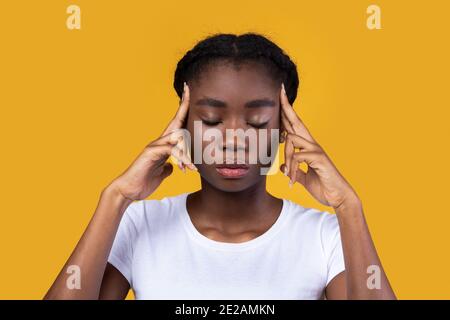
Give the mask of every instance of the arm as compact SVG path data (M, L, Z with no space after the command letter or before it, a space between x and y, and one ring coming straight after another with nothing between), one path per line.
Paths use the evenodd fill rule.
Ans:
M328 286L326 290L327 299L396 299L387 277L384 271L369 232L364 216L362 205L358 198L356 198L335 209L338 218L346 270L342 275L336 276L343 279L333 279ZM374 276L379 276L379 287L375 286L371 288L368 285L368 278L372 274L368 272L370 266L374 266L375 270Z
M127 170L102 191L96 210L87 228L73 252L44 298L45 299L123 299L129 291L129 285L125 277L115 268L107 262L121 219L127 207L135 200L142 200L151 195L161 183L166 178L173 172L172 164L166 162L171 154L178 160L180 168L184 170L185 166L192 170L196 170L186 151L187 146L179 130L182 126L188 111L189 101L189 87L185 84L182 101L176 114L163 133L161 137L149 144L145 148ZM80 288L74 288L67 285L73 274L66 273L74 267L80 272Z
M129 289L128 283L124 277L111 271L104 273L107 263L107 259L110 251L122 216L128 206L132 201L124 198L119 194L117 190L111 187L106 187L101 194L99 202L95 212L87 228L70 257L62 269L51 287L43 299L98 299L99 297L103 278L105 273L105 282L114 292L111 293L112 297L119 298L125 297ZM70 289L66 284L71 274L67 273L69 266L78 266L80 271L81 289Z
M299 182L316 199L321 203L335 209L338 220L346 270L331 280L326 289L326 295L328 299L396 299L385 274L370 235L364 216L361 202L355 191L339 172L325 152L314 139L308 130L289 103L283 85L280 98L282 110L281 116L282 122L282 129L287 132L285 144L285 163L280 168L289 178L289 185ZM368 280L371 275L367 272L373 270L368 267L374 268L380 278L379 288L368 287ZM306 163L308 167L307 173L298 167L300 163Z

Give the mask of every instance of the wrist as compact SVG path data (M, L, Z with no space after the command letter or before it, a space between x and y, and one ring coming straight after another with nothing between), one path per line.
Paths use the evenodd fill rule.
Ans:
M354 213L358 213L362 212L362 203L358 196L356 194L352 193L344 199L344 201L338 206L334 208L336 214L341 215L346 214L346 215Z
M123 195L113 182L106 187L105 187L101 193L101 195L100 202L104 202L108 204L108 206L112 206L115 208L117 208L119 213L122 214L126 209L133 201L133 200L127 198L123 196Z

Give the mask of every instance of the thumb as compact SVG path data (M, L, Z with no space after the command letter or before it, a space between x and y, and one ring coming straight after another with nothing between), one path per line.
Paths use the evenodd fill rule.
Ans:
M167 162L163 165L163 170L160 176L161 181L163 180L172 174L173 170L173 167L171 163Z
M159 169L160 171L159 175L154 176L154 179L157 180L157 184L159 185L162 181L170 175L171 175L173 171L173 167L171 163L167 162L162 166L163 167Z
M147 185L145 189L145 187L143 188L147 191L149 191L142 199L146 198L150 195L160 186L164 179L171 175L173 168L171 164L166 162L162 165L155 171L151 174L153 175L147 178L149 179L146 182Z
M298 182L304 186L305 185L306 175L306 174L301 168L297 168L294 180ZM285 170L286 166L287 165L283 164L280 167L280 169L284 174Z

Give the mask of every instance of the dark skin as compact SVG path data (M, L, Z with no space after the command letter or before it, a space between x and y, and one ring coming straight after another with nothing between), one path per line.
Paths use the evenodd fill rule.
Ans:
M130 287L125 277L106 260L108 256L123 213L132 201L145 199L172 173L173 167L167 160L171 154L178 159L181 169L198 170L201 176L202 189L188 196L187 207L191 220L200 233L211 239L218 241L237 243L250 240L266 232L276 221L281 211L282 200L271 196L266 189L266 176L260 174L261 164L250 165L248 173L240 178L226 178L218 174L214 165L200 164L194 166L190 158L171 133L185 127L194 137L193 122L199 120L222 131L228 128L239 129L256 128L277 129L286 134L285 161L281 168L292 183L299 182L320 202L333 208L338 218L341 234L346 270L335 277L326 288L324 294L329 299L396 299L377 255L365 221L361 203L355 192L340 174L329 158L313 138L288 101L284 90L280 89L280 84L269 75L263 66L253 63L242 64L239 69L228 63L216 63L186 85L178 111L160 137L148 145L124 173L110 183L102 192L98 206L90 223L75 249L46 295L44 299L125 299ZM83 284L81 290L70 290L66 288L67 267L71 265L78 265L82 271ZM366 285L367 274L365 269L370 265L376 265L381 267L381 290L369 290ZM308 171L304 172L297 166L304 161L308 166ZM284 133L279 141L284 142Z
M187 122L187 130L194 136L193 124L195 120L203 122L204 129L213 127L221 131L225 138L225 129L245 129L254 128L279 129L280 125L279 83L274 81L262 66L255 63L239 66L235 66L229 63L217 63L202 73L200 78L190 84L191 102ZM187 206L191 219L198 230L206 236L214 240L226 242L241 242L250 240L266 232L276 220L281 212L282 200L274 197L266 191L266 176L260 174L261 164L250 164L249 173L240 179L228 179L221 176L215 171L215 165L202 164L195 164L200 173L202 189L188 196ZM204 147L209 142L202 142ZM268 138L268 149L271 142Z

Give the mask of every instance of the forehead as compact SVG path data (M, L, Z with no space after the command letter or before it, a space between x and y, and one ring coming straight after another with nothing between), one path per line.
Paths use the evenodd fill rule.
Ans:
M273 78L262 64L257 62L246 62L237 65L233 63L225 61L218 61L209 65L202 71L191 85L193 98L199 98L203 95L210 96L230 102L243 103L249 100L262 98L262 97L275 99L279 94L279 89L281 83Z

